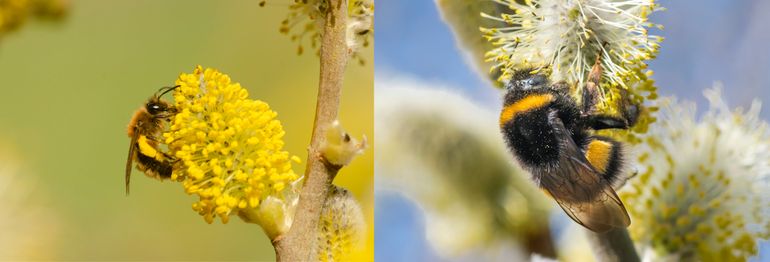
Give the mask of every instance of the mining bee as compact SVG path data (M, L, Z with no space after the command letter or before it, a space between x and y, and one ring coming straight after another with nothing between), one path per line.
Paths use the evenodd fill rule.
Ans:
M532 69L518 70L507 84L503 107L500 117L500 128L508 147L520 164L530 172L535 183L551 196L570 217L579 224L595 232L605 232L615 228L626 228L630 223L630 219L624 206L613 187L625 181L623 170L624 151L621 143L611 138L593 134L593 130L612 129L626 129L634 124L639 113L639 106L629 104L621 105L623 113L621 117L599 114L595 108L599 95L598 89L601 76L601 63L597 58L582 92L582 104L578 104L569 93L569 85L565 82L552 83L544 73L533 73Z
M172 87L164 87L160 89L141 107L135 112L128 125L128 135L131 139L126 167L125 180L126 194L129 193L130 176L132 169L132 163L136 160L138 170L143 171L147 176L162 179L168 178L171 176L174 158L159 150L159 146L162 132L164 128L164 121L169 121L176 113L176 109L169 103L160 99L163 95L179 87L178 85Z

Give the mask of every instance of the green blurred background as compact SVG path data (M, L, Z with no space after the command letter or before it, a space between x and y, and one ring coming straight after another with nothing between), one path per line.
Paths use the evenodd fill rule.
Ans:
M19 30L3 37L0 46L0 146L15 153L22 170L21 176L34 182L34 202L50 209L52 246L34 252L27 258L66 260L274 260L272 245L259 227L234 219L225 226L219 222L209 225L190 208L195 197L186 195L180 184L149 179L135 170L130 197L124 195L124 170L129 141L126 126L134 111L161 86L171 85L181 72L191 72L196 65L216 68L249 90L251 97L265 101L277 112L286 132L286 150L303 158L303 163L296 166L295 171L302 174L313 121L318 75L318 59L311 51L297 57L295 43L277 31L291 0L273 0L267 7L259 8L259 1L153 1L82 0L71 2L66 21L55 23L28 22ZM373 54L370 46L362 51L367 62L364 67L352 62L348 67L340 116L343 126L353 135L365 134L373 145ZM369 226L367 253L372 255L373 191L373 151L370 147L365 154L342 171L335 183L351 190L362 203ZM0 214L13 220L13 214Z

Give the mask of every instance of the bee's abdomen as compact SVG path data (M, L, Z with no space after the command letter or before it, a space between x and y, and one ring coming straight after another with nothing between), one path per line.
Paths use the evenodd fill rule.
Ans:
M554 166L558 163L559 155L559 142L554 131L552 126L548 123L548 114L549 108L546 107L517 114L515 118L507 122L502 125L502 132L505 140L510 149L517 157L520 162L529 168Z
M160 161L152 157L145 155L141 153L137 153L137 169L144 172L147 176L164 179L171 177L171 175L173 168L172 164L167 161Z
M589 163L610 182L614 184L619 178L622 170L623 158L622 145L616 141L606 137L596 136L592 136L586 145L585 150L585 156Z

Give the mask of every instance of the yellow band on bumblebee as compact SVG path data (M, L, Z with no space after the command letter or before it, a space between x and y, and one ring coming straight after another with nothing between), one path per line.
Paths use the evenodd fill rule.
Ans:
M502 127L506 123L512 120L516 114L523 112L540 108L544 106L553 101L554 97L552 94L534 94L536 95L531 95L504 107L501 113L500 118L500 126Z
M613 144L605 141L599 140L594 140L589 143L586 152L586 158L594 168L598 171L602 173L606 172L609 165L611 154L613 148Z

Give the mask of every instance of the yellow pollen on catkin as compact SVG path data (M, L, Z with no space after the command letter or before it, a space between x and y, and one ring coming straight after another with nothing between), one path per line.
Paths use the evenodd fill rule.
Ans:
M199 201L193 205L193 209L201 215L210 223L218 216L225 224L231 214L237 214L240 209L257 207L261 201L270 196L280 197L285 186L300 178L293 170L291 163L299 159L282 150L284 145L282 124L276 119L277 114L263 101L248 99L248 92L237 83L232 83L230 77L214 69L197 66L191 74L182 73L175 84L180 86L174 91L175 106L179 113L173 119L170 130L164 134L165 141L168 141L169 153L176 157L181 166L175 167L172 176L176 181L181 181L187 193L199 196Z
M314 257L316 261L350 261L353 253L361 248L364 240L365 224L362 211L359 205L353 196L345 189L333 186L328 195L320 214L318 227L316 234L316 244Z

